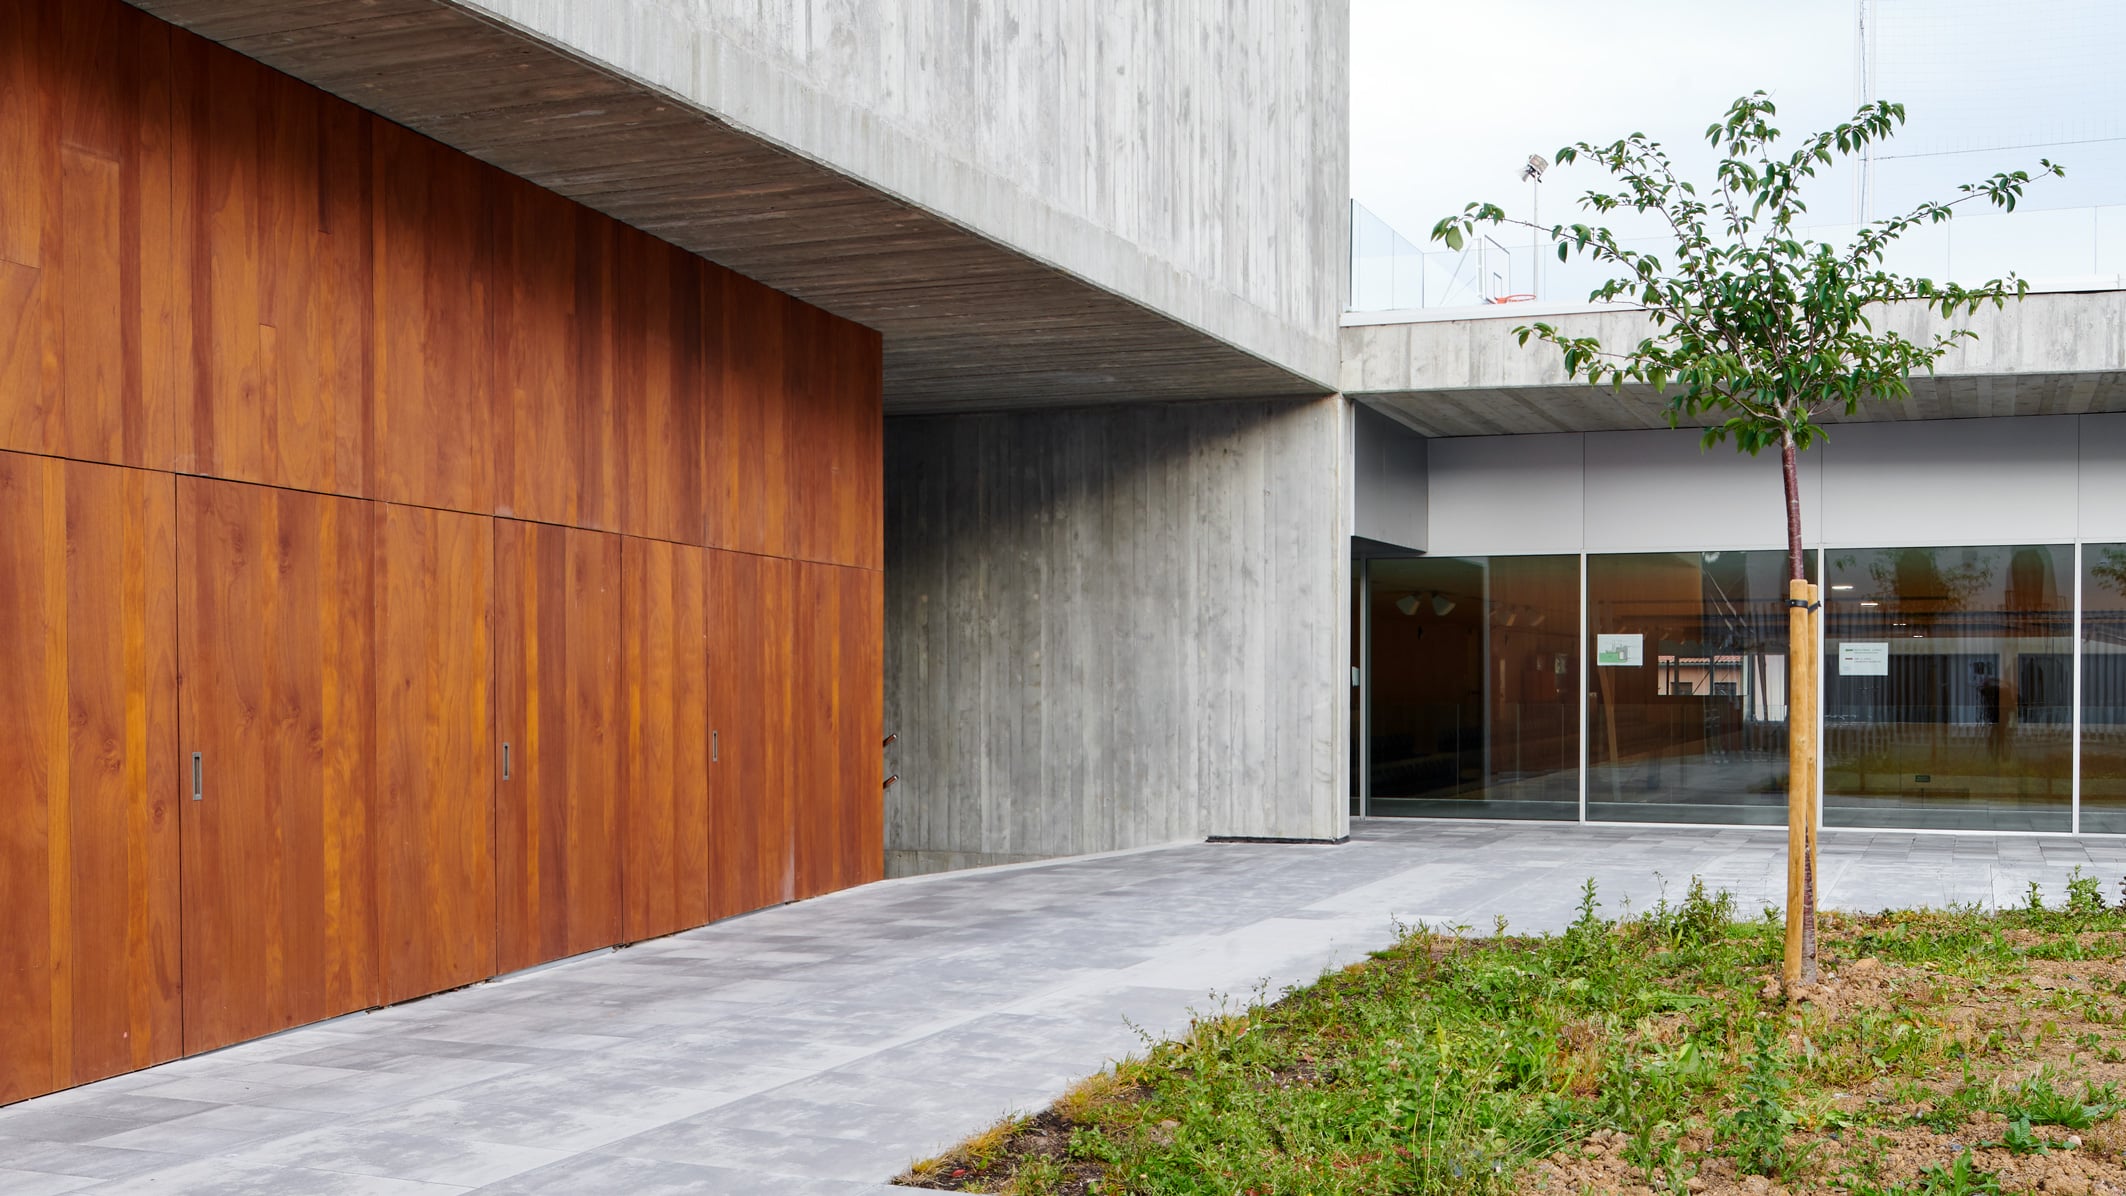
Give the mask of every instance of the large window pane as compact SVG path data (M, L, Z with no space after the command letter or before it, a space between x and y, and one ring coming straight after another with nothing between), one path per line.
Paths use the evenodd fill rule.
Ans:
M1787 560L1779 550L1601 555L1588 557L1590 684L1588 810L1590 819L1761 824L1784 823L1787 767Z
M2088 544L2083 547L2083 734L2081 760L2082 830L2091 832L2126 833L2126 544Z
M1831 550L1826 598L1825 705L1825 822L1830 825L1959 829L2064 831L2070 829L2070 780L2072 592L2066 588L2074 551L2066 545Z
M1578 818L1578 738L1577 683L1578 561L1573 556L1379 559L1371 562L1371 793L1374 814L1564 819Z

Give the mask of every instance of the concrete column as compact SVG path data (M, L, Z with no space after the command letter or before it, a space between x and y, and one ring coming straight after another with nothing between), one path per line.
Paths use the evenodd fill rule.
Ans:
M886 797L887 872L895 875L1222 836L1336 840L1348 833L1350 405L1334 397L1315 400L1149 406L889 419L887 434L887 720L900 737L891 764L902 780Z

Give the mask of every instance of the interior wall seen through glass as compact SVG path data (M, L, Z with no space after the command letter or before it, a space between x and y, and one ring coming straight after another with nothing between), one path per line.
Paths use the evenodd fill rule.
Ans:
M1572 555L1519 557L1376 559L1370 563L1370 781L1372 814L1572 820L1578 818L1578 559Z
M2065 831L2071 827L2073 548L2067 544L1827 551L1824 672L1824 820L1827 825L1943 829Z
M2081 784L2081 827L2084 832L2126 833L2126 544L2084 544L2082 551L2083 642Z
M1590 555L1587 562L1588 648L1590 660L1588 818L1598 820L1771 825L1786 822L1788 669L1787 556L1777 550Z

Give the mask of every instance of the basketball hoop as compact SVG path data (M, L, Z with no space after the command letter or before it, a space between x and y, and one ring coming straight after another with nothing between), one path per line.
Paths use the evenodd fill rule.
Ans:
M1491 300L1491 304L1505 304L1532 301L1536 299L1536 295L1529 293L1518 293L1500 296Z

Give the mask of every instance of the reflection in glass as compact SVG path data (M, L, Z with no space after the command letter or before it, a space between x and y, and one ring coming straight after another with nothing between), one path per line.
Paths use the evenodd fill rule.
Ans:
M2084 832L2126 833L2126 544L2088 544L2083 547L2082 599L2083 603L2083 690L2081 768L2081 827Z
M1562 819L1578 818L1578 755L1577 664L1578 560L1574 556L1377 559L1370 564L1371 810L1373 814Z
M2063 584L2074 556L2070 545L1832 550L1826 599L1824 788L1826 825L2002 830L2069 830L2071 819L2072 597Z
M1600 820L1784 824L1787 770L1787 669L1786 556L1779 550L1599 555L1588 557L1589 654L1595 665L1590 683L1588 817Z

